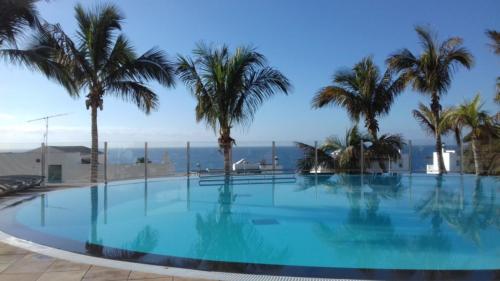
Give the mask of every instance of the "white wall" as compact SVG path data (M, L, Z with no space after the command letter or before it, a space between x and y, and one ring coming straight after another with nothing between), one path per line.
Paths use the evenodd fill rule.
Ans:
M47 161L48 165L61 165L62 169L62 184L85 185L89 184L90 178L90 164L82 164L80 153L67 153L56 150L50 150L47 156ZM27 152L25 153L0 153L0 176L17 175L41 175L41 161L37 162L37 159L41 160L41 153L37 152ZM118 165L108 165L107 169L108 181L130 179L144 178L144 164L120 164ZM148 175L150 178L159 177L164 177L175 173L173 166L169 163L162 164L148 163ZM100 161L98 172L100 182L104 181L104 162L103 155L99 155Z

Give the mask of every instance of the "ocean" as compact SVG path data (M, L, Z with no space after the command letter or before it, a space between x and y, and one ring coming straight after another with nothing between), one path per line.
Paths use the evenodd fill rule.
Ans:
M219 169L223 167L223 156L217 147L190 147L190 170L207 169ZM186 148L172 147L174 148L160 148L152 147L148 149L148 158L153 163L171 163L176 172L185 172L187 167ZM272 163L272 147L245 147L235 146L233 149L233 161L235 162L243 158L250 163L257 163L264 162L269 164ZM144 157L144 149L138 148L129 148L125 149L111 148L108 151L108 161L112 164L135 164L138 158ZM427 164L432 164L432 154L434 150L434 145L413 145L412 168L413 172L425 172ZM286 170L295 170L297 161L303 156L303 151L294 146L277 146L276 149L279 164ZM407 149L403 151L406 153ZM448 148L453 149L453 147Z

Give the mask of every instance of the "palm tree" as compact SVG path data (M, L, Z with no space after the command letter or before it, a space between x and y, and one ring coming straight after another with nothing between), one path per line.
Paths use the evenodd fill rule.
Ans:
M494 98L494 102L500 105L500 77L497 77L496 82L496 94Z
M86 10L80 5L76 5L75 10L78 29L75 40L66 35L59 25L43 25L34 37L27 50L9 50L3 51L12 61L22 63L45 74L48 78L56 81L64 86L72 97L79 97L80 91L86 91L86 107L91 110L92 131L91 174L90 182L97 182L98 174L98 143L97 110L103 110L103 97L108 96L114 96L135 104L147 114L158 107L158 98L155 92L147 86L146 82L154 80L165 86L174 86L174 67L167 59L164 52L155 48L151 49L139 56L135 51L130 42L124 35L120 33L123 16L116 6L112 5L99 6L92 10Z
M38 12L35 5L38 0L0 0L0 47L5 43L7 43L15 45L19 36L23 34L26 29L35 27L39 23Z
M388 67L397 72L410 81L414 90L430 96L431 100L430 108L436 122L439 124L441 118L440 114L442 107L440 103L440 99L447 91L451 84L453 74L459 65L471 69L473 62L473 57L469 51L462 46L462 39L458 37L452 37L442 42L438 42L436 38L432 34L430 30L420 26L415 29L418 35L424 50L417 58L410 50L406 49L401 50L391 55L387 60ZM442 148L441 135L437 130L435 133L436 151L438 155L439 174L446 173L443 159Z
M414 117L424 130L429 134L434 136L439 135L439 136L447 134L452 131L454 132L456 140L458 145L460 145L461 139L460 135L461 133L461 127L457 122L452 122L448 117L453 108L447 108L443 110L442 109L439 115L443 118L437 119L432 109L425 105L421 103L419 103L418 109L413 110L412 113Z
M375 138L372 135L368 141L372 143L367 149L367 155L370 161L369 162L377 161L381 170L385 173L387 171L386 162L386 158L394 159L395 160L401 158L401 150L404 144L402 136L398 134L393 135L391 134L384 134Z
M320 167L333 170L336 166L335 159L331 155L331 151L327 150L322 146L317 148L308 144L300 142L295 142L295 144L303 153L303 157L297 160L297 169L302 173L307 173ZM317 152L317 168L316 166L316 154Z
M196 119L199 123L202 119L210 127L219 134L218 143L224 154L224 171L229 174L231 166L231 152L234 140L231 136L231 129L236 125L249 125L259 107L263 102L279 92L288 94L291 86L288 80L282 73L275 69L267 66L265 57L254 49L250 47L239 47L231 54L226 44L219 48L215 48L199 43L193 52L194 58L179 57L177 72L186 85L198 101L196 108Z
M486 35L490 38L492 42L491 41L490 45L493 50L495 54L500 55L500 32L499 32L495 30L487 30L486 33Z
M448 115L446 119L450 119L453 123L459 124L462 126L467 127L471 130L469 134L471 141L475 171L476 175L480 175L479 144L479 140L483 134L495 131L495 125L491 117L488 112L482 109L482 105L480 101L480 95L478 94L470 101L466 101L457 107Z
M500 32L499 32L495 30L488 30L487 29L486 34L491 40L491 41L490 45L493 50L495 54L500 55ZM496 94L495 99L494 99L497 104L500 104L500 77L497 77L496 86L497 90Z
M318 166L328 169L337 169L337 171L344 171L351 172L354 170L359 170L359 166L361 154L361 144L370 140L369 136L362 134L359 130L357 125L355 125L346 131L344 138L340 138L335 136L328 137L322 145L317 149L318 155ZM304 157L298 160L298 168L304 172L314 169L315 157L315 147L297 141L296 144L304 153Z
M379 128L377 117L388 114L396 96L404 90L405 84L403 77L398 77L394 78L391 71L387 70L383 75L374 63L371 57L365 57L351 69L338 71L333 75L333 84L325 87L318 91L313 99L312 104L313 108L321 108L330 105L338 105L344 107L347 111L350 118L357 122L362 116L365 120L365 126L369 132L373 139L378 139L377 135Z
M363 144L371 138L369 136L360 132L357 125L355 125L348 129L343 139L336 137L328 137L322 147L322 148L326 150L331 151L335 159L336 165L339 169L349 172L360 169L361 149L361 145L366 146Z
M463 148L463 137L462 139L463 124L454 120L450 117L454 111L456 107L447 107L442 111L441 115L441 119L443 130L442 134L452 133L454 137L457 146L459 150L460 160L460 172L462 173L464 168L463 165L464 161Z

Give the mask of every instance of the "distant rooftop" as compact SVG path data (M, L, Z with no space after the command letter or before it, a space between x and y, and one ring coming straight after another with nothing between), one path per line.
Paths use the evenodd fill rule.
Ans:
M50 149L53 149L68 153L79 153L84 155L91 154L91 148L84 146L49 146ZM35 149L28 152L40 151L40 148ZM100 152L99 150L99 154L102 154L101 150Z

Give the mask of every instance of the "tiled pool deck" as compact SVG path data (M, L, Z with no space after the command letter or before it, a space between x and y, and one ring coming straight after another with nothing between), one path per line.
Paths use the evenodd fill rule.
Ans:
M201 279L190 279L133 271L115 269L93 265L77 263L54 258L48 256L27 251L23 249L0 243L0 281L78 281L82 280L89 281L120 280L149 281L176 281L203 280Z

